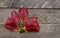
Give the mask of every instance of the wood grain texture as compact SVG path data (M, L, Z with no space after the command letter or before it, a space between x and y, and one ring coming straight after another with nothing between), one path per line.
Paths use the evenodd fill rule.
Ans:
M37 9L28 9L29 15L29 17L36 16L38 17L38 22L42 24L60 24L60 10L49 10ZM16 10L18 13L18 9L0 9L0 23L4 23L5 22L7 18L11 16L11 12L14 10Z
M28 9L29 15L29 17L36 16L38 17L38 21L40 25L40 31L36 33L28 33L30 32L24 33L20 33L12 32L8 30L4 27L4 24L7 18L12 16L10 15L13 10L17 11L18 14L18 9L0 9L0 38L60 38L60 10L49 10L45 9L47 10L43 9Z
M60 0L0 0L0 7L21 7L34 8L60 8Z
M11 7L14 1L15 0L0 0L0 7Z
M20 33L12 32L4 28L4 26L3 24L0 24L0 33L0 38L60 38L60 24L40 24L40 28L41 27L39 32L35 33L28 33L30 32L24 33ZM3 25L3 27L1 27L2 25Z
M24 33L20 33L12 32L8 30L4 27L4 24L7 18L12 16L10 15L11 13L11 11L16 10L18 13L18 9L0 9L0 38L60 38L60 10L52 10L48 9L50 10L46 9L47 10L43 9L28 9L29 15L29 17L36 16L38 17L38 21L40 25L40 31L36 33L28 33L30 32ZM34 8L60 8L60 0L0 0L0 7L21 7Z
M60 8L60 0L15 0L14 3L13 7L21 7L34 8Z

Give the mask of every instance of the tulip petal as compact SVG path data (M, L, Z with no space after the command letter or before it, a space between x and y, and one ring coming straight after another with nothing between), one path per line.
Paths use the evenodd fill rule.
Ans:
M32 32L38 32L40 28L38 22L37 21L37 17L32 17L30 18L26 21L26 22L25 26L27 31Z
M19 24L20 21L19 18L18 14L14 11L12 11L11 14L12 19L17 23L15 24Z
M23 22L24 21L27 19L28 15L28 9L26 8L20 8L19 11L20 20L21 18Z
M25 26L27 31L30 32L38 32L40 28L38 22L33 22L35 21L31 22L29 23L31 24L27 23L26 24Z
M11 31L15 30L17 28L16 24L14 20L10 18L8 18L5 23L6 30L7 29Z
M38 17L31 17L25 22L29 23L30 22L37 21Z

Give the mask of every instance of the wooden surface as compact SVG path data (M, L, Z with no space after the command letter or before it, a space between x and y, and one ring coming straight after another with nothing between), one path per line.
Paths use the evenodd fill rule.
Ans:
M34 16L38 16L38 21L40 25L40 31L36 33L18 33L12 32L8 30L5 29L4 24L7 18L11 16L10 15L11 11L16 10L18 13L18 9L0 9L0 38L60 38L60 10L53 10L49 9L51 10L43 9L28 9L29 13L29 17Z
M0 0L0 7L22 7L35 8L60 8L60 0Z
M6 29L5 30L4 24L7 18L11 16L11 14L10 16L11 11L16 10L18 13L18 9L8 9L10 8L6 9L2 9L0 8L0 38L60 38L60 9L28 9L29 13L29 17L34 16L38 16L38 21L40 25L40 31L36 33L18 33L12 32ZM3 8L6 7L21 7L34 8L60 8L60 0L0 0L0 7L3 7Z
M30 9L28 10L29 12L29 17L34 16L38 16L39 18L38 19L39 23L46 24L60 24L60 10L56 10L52 9L53 10L49 9L50 10L46 9ZM7 17L11 17L10 16L11 11L16 10L18 13L18 9L0 9L0 23L4 23Z

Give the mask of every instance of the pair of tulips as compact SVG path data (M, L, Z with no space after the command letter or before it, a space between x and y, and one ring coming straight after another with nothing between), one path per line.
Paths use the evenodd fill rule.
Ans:
M19 15L16 11L12 11L11 14L11 18L8 18L5 23L5 28L11 31L19 32L23 33L24 32L38 32L40 28L38 22L37 21L38 17L34 16L35 17L30 17L29 19L28 14L28 9L26 8L20 8L18 12L19 12Z

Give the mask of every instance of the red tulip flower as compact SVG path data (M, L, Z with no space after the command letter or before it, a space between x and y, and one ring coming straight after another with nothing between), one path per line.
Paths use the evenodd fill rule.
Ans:
M19 10L19 14L16 13L16 11L11 12L11 18L8 18L5 23L6 30L7 29L9 30L12 31L25 32L38 32L40 28L38 22L37 21L38 17L32 17L28 18L28 9L26 8L20 8Z

